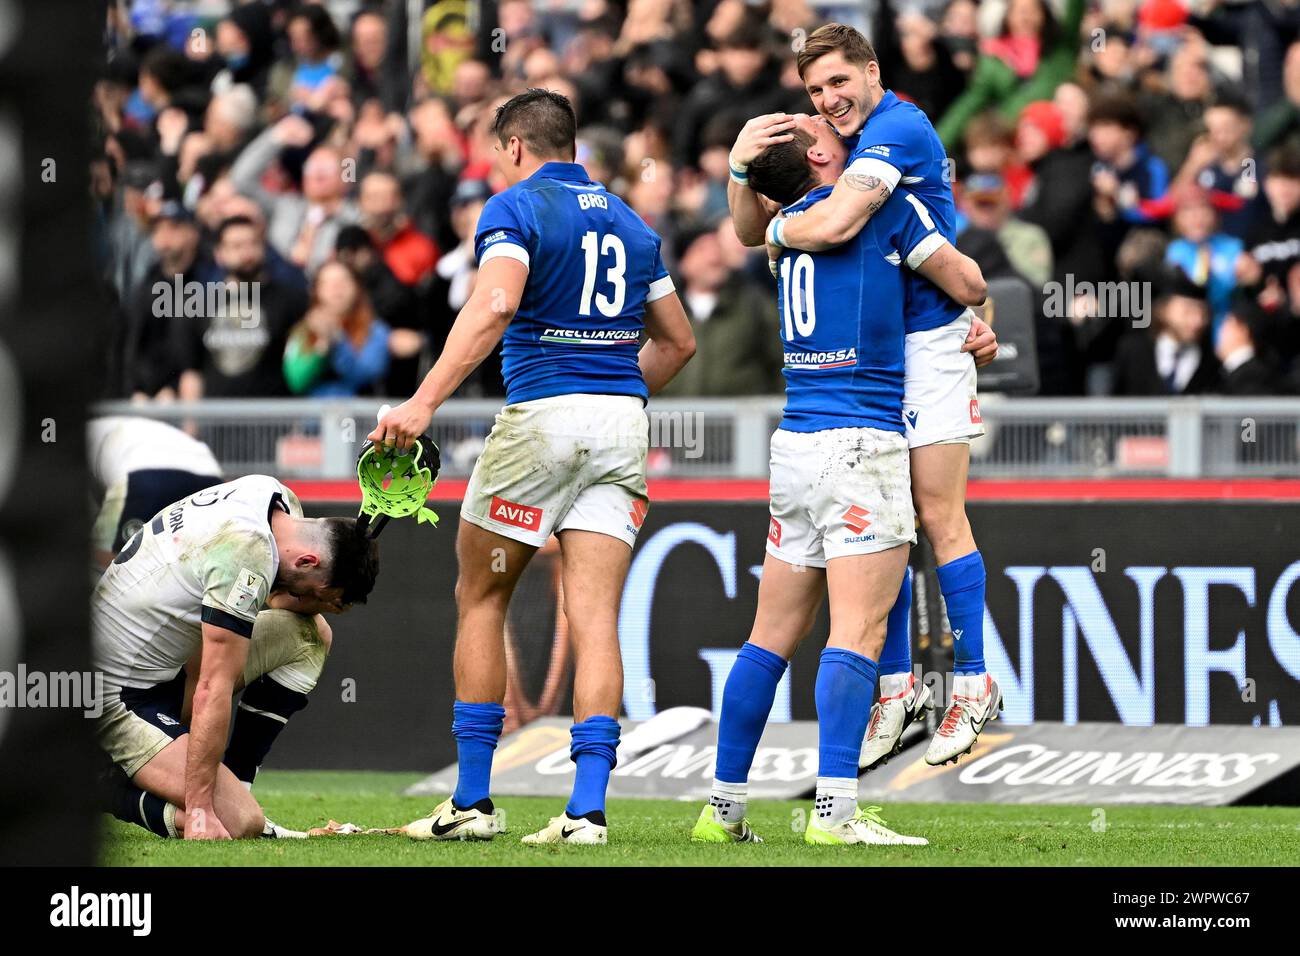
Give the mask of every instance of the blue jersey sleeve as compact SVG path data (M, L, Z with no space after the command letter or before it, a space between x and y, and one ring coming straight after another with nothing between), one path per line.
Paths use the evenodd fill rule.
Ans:
M507 255L528 265L535 250L535 234L530 219L519 206L519 192L494 194L485 204L478 222L475 245L476 259L481 266L486 260L499 255Z
M946 240L938 229L932 213L918 196L906 189L899 189L872 219L884 242L899 253L902 260L911 268L915 269Z
M887 182L892 189L897 188L900 179L906 175L913 175L917 168L929 159L931 151L924 139L924 131L915 124L907 122L907 114L900 111L892 111L872 120L863 130L851 155L846 172L864 175L873 175Z

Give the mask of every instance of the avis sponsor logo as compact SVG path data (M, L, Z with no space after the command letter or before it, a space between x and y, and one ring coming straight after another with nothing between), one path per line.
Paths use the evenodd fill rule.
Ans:
M1281 756L1273 752L1256 753L1178 752L1068 751L1054 750L1039 744L1027 743L1005 747L972 762L958 777L962 783L973 785L1002 784L1008 786L1054 786L1065 787L1083 784L1098 786L1134 786L1152 788L1224 788L1239 785L1254 776L1258 765L1276 763Z
M779 547L781 543L782 528L778 520L774 517L770 517L768 535L768 540Z
M973 424L982 424L982 418L977 398L970 399L969 412L970 422Z
M70 928L85 927L128 927L135 937L148 936L151 931L152 898L149 892L121 893L82 893L77 885L73 885L68 893L57 893L51 896L50 926Z
M539 530L543 509L508 501L497 496L493 496L490 505L490 517L502 523L532 531Z

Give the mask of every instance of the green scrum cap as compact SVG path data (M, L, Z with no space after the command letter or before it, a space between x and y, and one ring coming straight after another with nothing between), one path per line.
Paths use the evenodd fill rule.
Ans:
M405 452L369 441L362 447L357 464L357 474L362 496L358 525L371 538L377 537L390 518L417 515L418 523L438 524L438 515L426 506L427 497L437 481L440 469L440 453L437 444L426 434L416 439Z

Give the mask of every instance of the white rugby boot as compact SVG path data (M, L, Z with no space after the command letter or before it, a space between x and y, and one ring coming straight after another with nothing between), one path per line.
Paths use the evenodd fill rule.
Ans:
M886 763L901 750L903 732L916 720L923 719L926 711L933 708L933 695L929 686L923 683L917 683L913 674L908 674L908 686L903 692L889 697L882 697L872 708L866 736L862 748L859 763L860 771L866 772Z
M484 800L467 809L458 809L449 797L428 815L401 828L406 835L417 840L489 840L499 833L505 832L498 819L490 800Z
M925 763L936 766L957 761L958 757L970 752L988 721L997 717L1002 705L1002 697L999 686L988 673L971 675L960 675L955 678L953 697L925 754Z
M574 818L565 813L550 820L546 827L536 832L523 837L521 842L532 845L560 843L578 845L603 845L607 843L608 831L603 812L594 811L584 816Z
M817 845L842 845L861 844L927 846L927 838L899 834L888 827L879 814L881 806L870 806L865 808L858 807L854 815L834 826L825 828L818 823L816 812L811 814L805 832L805 843Z

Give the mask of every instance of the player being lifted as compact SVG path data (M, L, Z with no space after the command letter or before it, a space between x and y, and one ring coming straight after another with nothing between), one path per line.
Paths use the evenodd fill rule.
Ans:
M304 704L324 657L302 649L329 640L320 612L337 613L368 596L377 575L377 544L359 532L354 518L305 518L296 496L272 477L254 475L204 489L163 509L132 537L103 574L92 595L92 659L104 679L104 697L96 731L100 744L121 771L110 796L116 815L166 836L206 839L261 836L267 824L247 786L283 722ZM191 719L185 721L186 666L194 657L200 662L192 693ZM232 696L246 684L234 735L230 734ZM312 630L315 641L303 639L303 629Z
M858 761L877 682L877 666L915 533L903 415L905 270L915 269L971 305L984 301L984 282L976 263L957 252L904 191L844 245L814 254L789 250L779 258L779 321L784 351L787 400L781 425L771 439L770 524L754 626L728 677L723 697L713 791L691 835L702 842L757 841L745 818L748 773L777 689L790 658L809 631L825 595L830 594L830 635L818 669L815 693L820 739L816 804L804 836L810 844L925 844L927 840L890 831L874 808L857 807ZM748 167L751 188L778 202L792 222L826 201L849 152L827 121L798 114L789 141L768 147Z
M943 764L970 750L985 725L1000 710L1001 690L987 673L983 655L985 570L964 511L970 440L984 433L976 395L975 362L991 361L997 350L985 325L926 278L909 273L906 318L906 375L903 412L911 458L912 493L920 523L937 556L938 577L955 643L953 696L924 758L931 764ZM786 248L820 252L851 240L880 211L905 200L890 197L902 184L917 214L925 216L949 242L954 241L954 211L948 161L936 133L923 112L883 88L877 58L869 42L852 27L832 23L813 31L797 56L797 67L815 107L852 149L846 169L827 198L798 217L784 218L745 184L746 168L770 144L788 141L793 120L777 113L749 121L732 151L733 176L727 192L738 235L749 246L768 242L770 257ZM898 751L903 730L931 704L929 687L914 681L909 633L911 584L905 577L880 666L880 702L874 710L862 754L862 768L869 769Z
M458 317L444 350L413 398L385 415L369 438L403 447L427 428L435 411L501 340L507 399L469 481L458 530L457 635L453 662L456 691L452 729L458 747L459 775L455 792L425 819L406 827L408 834L425 839L492 838L499 830L489 792L492 757L503 725L506 676L504 621L510 597L527 562L554 532L560 540L565 613L575 653L572 744L576 776L567 811L524 842L606 843L605 792L618 747L622 675L617 629L618 607L633 544L646 513L647 398L670 381L694 353L693 333L662 261L657 237L633 211L575 164L575 115L565 97L534 88L505 102L495 116L497 163L510 188L487 201L475 237L479 271L473 295Z

